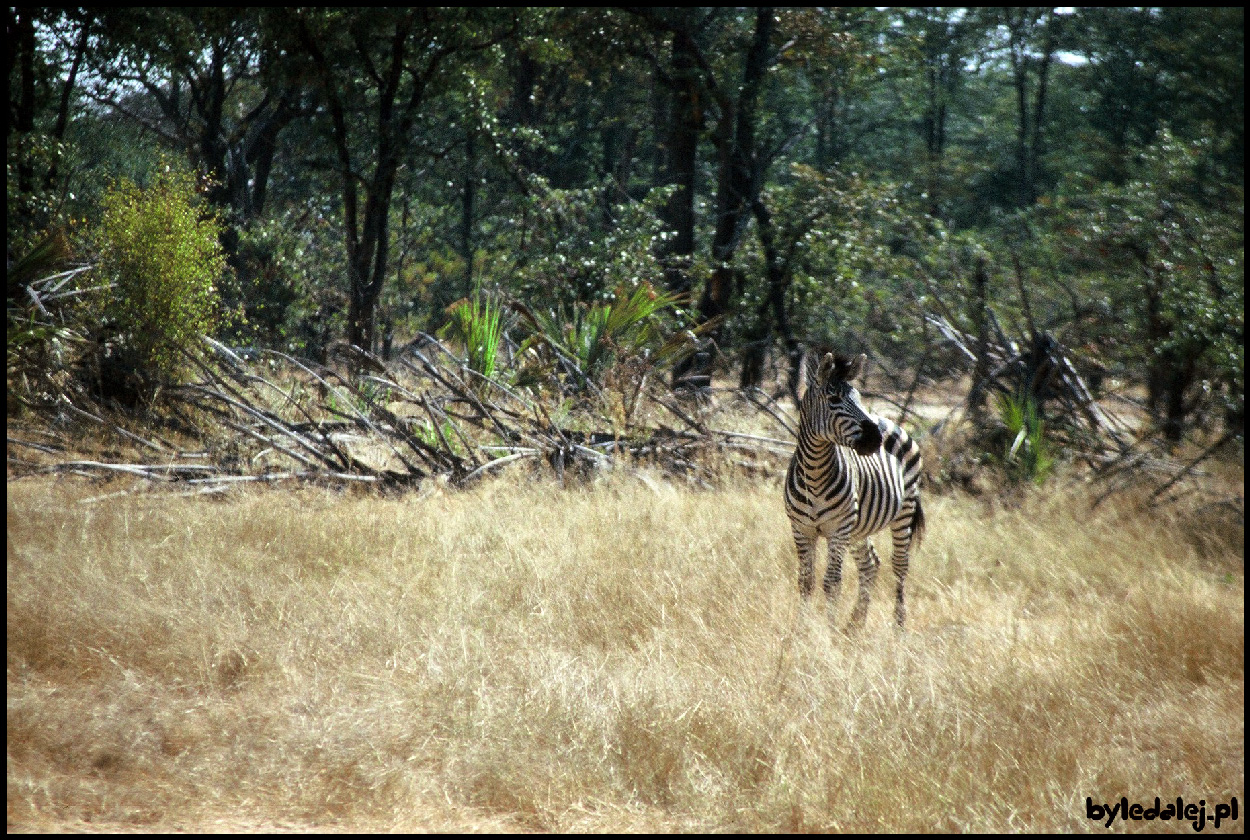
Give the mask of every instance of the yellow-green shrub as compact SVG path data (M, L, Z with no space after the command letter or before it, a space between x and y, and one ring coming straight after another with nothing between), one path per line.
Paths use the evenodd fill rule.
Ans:
M142 375L168 379L177 371L179 349L215 328L219 314L217 283L226 267L225 256L218 239L222 223L199 203L194 176L167 165L145 189L125 179L113 186L104 196L102 217L94 239L99 253L98 272L105 281L115 284L105 306L105 316L130 361Z

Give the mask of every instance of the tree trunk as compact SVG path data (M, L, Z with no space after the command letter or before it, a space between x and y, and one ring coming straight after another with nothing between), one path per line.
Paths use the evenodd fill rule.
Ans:
M985 257L978 257L974 271L973 284L973 315L977 338L975 367L974 368L972 390L969 395L969 407L974 425L979 426L983 424L989 374L989 359L988 355L989 335L989 303L988 274Z
M682 30L673 34L671 73L672 93L667 136L665 170L666 182L678 187L661 211L665 228L673 236L659 248L664 270L666 288L675 293L688 293L693 285L688 270L695 248L694 232L695 226L694 203L698 135L702 121L699 99L699 86L696 47L690 32Z
M1019 194L1016 202L1021 206L1028 206L1032 204L1031 193L1032 169L1029 151L1029 111L1027 103L1027 72L1024 65L1024 59L1013 50L1012 56L1013 66L1013 83L1015 88L1017 104L1017 126L1016 149L1018 186Z
M1197 378L1194 361L1170 346L1160 352L1151 354L1147 366L1147 408L1167 440L1177 442L1183 437L1190 408L1185 396ZM1172 336L1173 325L1163 314L1162 293L1156 280L1152 277L1147 289L1147 331L1145 344L1149 347L1165 346Z
M763 200L757 198L752 205L758 235L765 257L765 275L767 291L761 303L755 328L748 333L740 380L740 387L758 387L763 380L764 362L773 338L779 335L788 360L788 391L797 394L797 367L801 349L791 327L787 299L791 276L787 263L778 252L771 214Z
M478 173L476 155L475 132L468 130L465 139L465 160L464 179L461 198L461 213L459 237L461 254L465 264L465 276L464 285L467 292L471 292L474 286L474 250L473 239L474 211Z
M1028 100L1028 81L1031 43L1028 36L1031 28L1028 16L1034 13L1034 9L1017 9L1008 11L1007 23L1010 34L1010 50L1018 113L1017 136L1017 157L1019 173L1020 206L1030 206L1036 202L1038 194L1039 164L1043 150L1042 143L1049 70L1055 48L1055 17L1052 9L1044 13L1041 55L1037 60L1037 90L1031 109Z
M75 45L70 67L66 80L62 85L57 117L52 136L58 143L63 141L69 122L71 98L78 74L89 43L90 27L88 22L84 21L80 26L79 35ZM59 157L54 157L45 181L45 188L50 190L54 189L59 173Z
M746 57L739 96L735 101L722 93L719 98L721 111L714 140L718 154L717 216L712 246L713 270L698 303L699 320L704 324L727 316L740 283L731 261L741 240L752 205L758 198L764 163L756 146L757 106L762 82L769 65L769 45L774 25L774 14L771 8L757 9L755 33ZM710 352L700 352L689 357L674 370L674 382L685 380L693 384L707 384L711 378L713 359ZM713 345L719 337L720 329L719 325L709 332Z
M1056 18L1052 8L1045 13L1042 53L1038 60L1037 74L1038 78L1032 123L1032 135L1030 139L1030 173L1031 179L1028 185L1030 204L1036 201L1038 193L1038 185L1041 175L1039 168L1043 153L1043 131L1045 119L1045 109L1048 93L1048 84L1049 70L1055 48L1055 36Z
M250 175L250 188L243 208L245 220L262 216L267 196L267 186L277 151L277 143L280 133L301 114L297 105L299 93L295 88L287 88L282 93L277 104L271 112L257 119L249 129L242 155L244 162L252 167Z
M384 284L389 246L387 225L396 176L401 160L402 144L411 130L415 114L423 98L424 87L437 64L446 53L436 51L420 75L406 65L408 44L416 13L410 12L397 20L385 62L375 79L377 90L375 134L371 147L377 150L372 176L365 180L353 169L351 153L352 145L341 95L331 67L302 14L299 18L301 42L314 62L331 116L332 132L343 184L344 230L349 289L348 342L369 351L375 348L377 306ZM401 79L406 72L412 76L412 90L406 102L398 102ZM365 185L363 214L359 205L357 185L362 180Z
M928 212L936 218L940 215L939 191L942 180L941 171L945 137L946 112L941 84L941 76L936 68L930 67L926 74L927 82L927 103L922 122L926 145Z
M17 106L10 99L10 115L19 141L30 138L34 128L35 104L35 73L34 62L36 51L34 22L33 17L37 12L33 9L10 9L10 33L16 29L15 44L8 60L10 64L10 78L12 78L12 64L16 61L19 75ZM33 189L33 170L25 154L19 154L17 170L19 194L28 195Z

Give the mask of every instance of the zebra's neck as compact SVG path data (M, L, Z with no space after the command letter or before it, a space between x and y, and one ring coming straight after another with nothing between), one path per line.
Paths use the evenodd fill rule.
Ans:
M799 431L798 448L803 454L811 456L812 460L819 460L828 457L839 445L827 439L817 437L801 426Z
M852 469L853 453L850 449L840 446L832 441L815 437L801 428L795 456L795 460L798 470L806 475L806 480L816 480L822 483L839 480L840 477Z
M799 431L797 448L806 464L814 464L835 461L851 465L856 463L856 459L873 456L859 456L850 448L841 446L825 438L818 438L801 425ZM868 415L877 423L882 432L883 438L882 448L886 453L899 462L906 462L913 445L911 439L901 426L873 415ZM842 450L842 458L835 457L835 450Z

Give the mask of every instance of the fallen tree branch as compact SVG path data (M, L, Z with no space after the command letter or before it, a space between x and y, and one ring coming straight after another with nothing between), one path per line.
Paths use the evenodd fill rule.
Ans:
M156 422L175 420L203 465L175 461L188 455L163 439L131 433L108 420L107 411L92 412L63 400L59 411L97 423L159 455L170 463L119 463L92 457L71 457L58 464L37 463L9 455L9 469L24 473L48 472L94 478L124 475L164 484L180 483L196 494L289 480L364 483L379 486L411 485L436 477L458 487L524 460L546 460L560 478L640 459L703 483L720 473L718 464L746 463L754 474L793 449L790 441L711 427L661 388L638 385L631 397L635 406L650 403L677 417L686 428L627 424L622 431L603 413L602 390L561 393L559 414L544 401L498 377L485 376L469 368L436 339L425 336L388 365L357 349L344 357L353 370L341 371L273 349L247 354L208 337L200 350L185 352L193 381L162 390L163 410ZM793 424L778 404L754 393L733 391L784 430L792 435ZM27 435L10 438L11 449L31 449L62 458L77 448L51 433L48 443L32 443ZM760 457L744 459L733 454L744 450ZM612 431L586 431L601 422ZM717 399L711 390L702 399Z

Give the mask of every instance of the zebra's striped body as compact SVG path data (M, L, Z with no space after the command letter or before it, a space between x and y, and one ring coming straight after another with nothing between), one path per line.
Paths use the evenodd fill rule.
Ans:
M828 541L828 566L822 583L831 615L840 589L842 560L849 545L858 543L859 596L851 618L852 629L863 625L880 561L868 537L889 527L893 540L892 566L897 581L895 618L900 628L905 621L904 586L912 546L919 539L924 523L920 494L922 462L919 447L899 425L866 412L852 383L861 374L866 356L847 359L826 353L800 402L799 441L786 476L785 501L799 558L799 591L809 598L814 588L814 551L818 537Z

